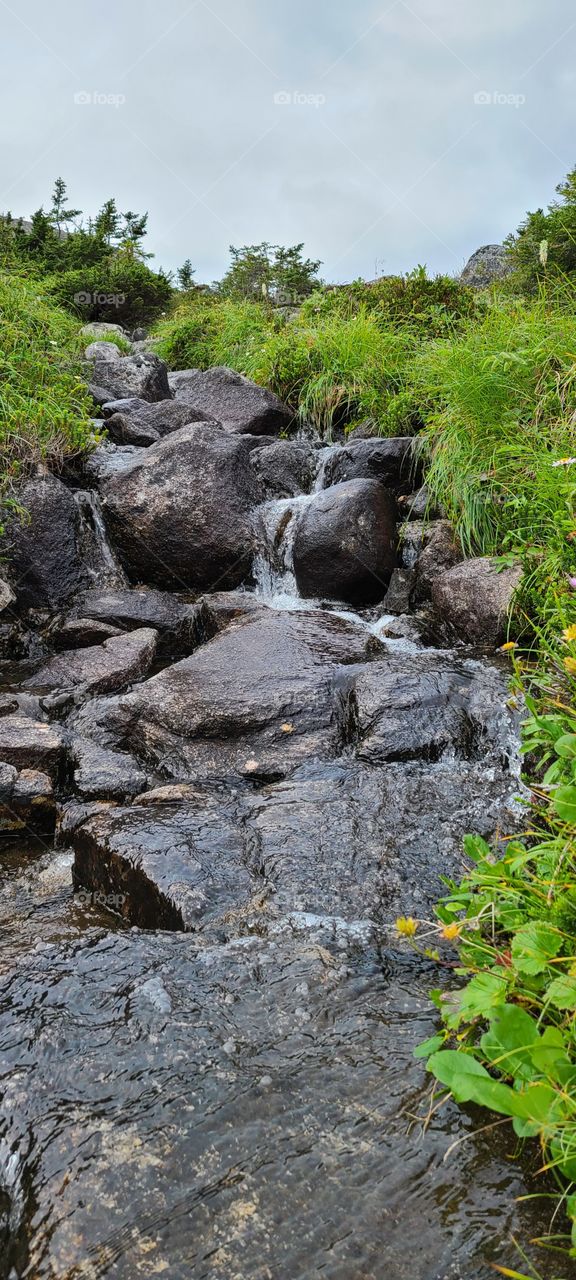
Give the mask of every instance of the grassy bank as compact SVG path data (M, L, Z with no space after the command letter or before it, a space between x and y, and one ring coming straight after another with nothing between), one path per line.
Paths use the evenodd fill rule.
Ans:
M480 298L450 281L427 281L417 272L408 281L317 291L291 319L260 304L188 299L159 329L160 351L175 365L200 367L224 362L275 390L326 438L366 420L381 434L414 433L426 461L428 488L453 521L467 555L491 554L503 564L520 563L525 573L511 623L511 697L523 696L527 709L524 727L525 776L533 794L523 838L504 833L492 849L472 834L465 844L472 869L460 885L450 884L433 924L405 919L398 924L416 946L434 953L448 942L459 950L459 967L448 966L447 991L435 993L443 1028L422 1053L439 1085L463 1103L471 1101L510 1119L518 1136L540 1142L543 1165L557 1182L563 1208L556 1220L557 1246L576 1252L576 1227L571 1243L561 1223L576 1219L576 550L576 294L571 286L524 299L504 290Z
M82 374L82 347L77 324L66 314L43 297L41 284L27 282L19 277L0 273L0 503L5 510L14 501L16 481L38 461L57 468L64 457L79 452L88 447L92 431L89 413L91 403Z

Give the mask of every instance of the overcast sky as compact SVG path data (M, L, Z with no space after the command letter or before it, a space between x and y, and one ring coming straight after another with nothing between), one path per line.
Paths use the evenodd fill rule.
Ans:
M157 264L172 269L190 256L200 282L220 277L228 261L228 244L304 242L309 255L322 260L324 279L343 280L408 270L420 262L432 269L456 273L478 245L500 241L530 209L547 203L564 173L575 164L576 11L571 0L361 0L84 0L0 0L2 76L0 209L26 216L48 198L55 175L65 177L73 204L92 214L112 194L122 210L149 211L149 245Z

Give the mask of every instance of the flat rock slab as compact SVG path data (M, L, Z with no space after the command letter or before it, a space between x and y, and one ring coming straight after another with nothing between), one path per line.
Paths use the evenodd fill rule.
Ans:
M45 772L53 779L57 777L63 764L65 737L59 726L35 720L25 715L8 715L0 716L0 760L19 769L36 769Z
M81 686L85 693L102 693L117 690L144 676L152 664L157 649L157 632L149 628L143 629L109 639L102 644L66 651L52 658L24 683L24 688L49 689L69 689Z
M83 595L78 607L82 614L101 626L108 625L127 631L143 628L154 628L159 634L161 642L189 650L206 637L207 629L216 629L210 618L207 605L191 604L182 601L172 594L149 588L134 587L120 590L91 590Z
M426 1130L407 1122L406 1110L426 1114L429 1084L412 1048L436 1029L427 991L442 978L432 965L393 951L384 951L318 930L318 937L283 933L271 941L252 936L227 945L200 947L185 934L88 933L82 942L45 947L29 955L0 983L2 1091L0 1102L0 1149L4 1152L11 1225L5 1256L6 1271L46 1280L88 1269L111 1280L213 1280L328 1277L332 1280L445 1280L486 1280L490 1261L516 1264L510 1234L528 1239L535 1231L529 1208L515 1203L526 1187L501 1129L475 1136L455 1106L448 1104ZM449 1145L463 1135L448 1161L443 1159Z
M226 920L233 922L235 913L265 892L262 880L249 870L244 842L234 808L204 795L178 806L157 804L151 814L150 807L138 805L98 815L82 825L74 837L75 859L73 876L75 888L118 895L121 900L120 913L131 923L145 928L225 931Z
M71 743L70 754L74 764L74 784L79 794L85 800L121 800L144 791L148 783L147 775L132 757L126 753L107 750L91 740L77 739Z

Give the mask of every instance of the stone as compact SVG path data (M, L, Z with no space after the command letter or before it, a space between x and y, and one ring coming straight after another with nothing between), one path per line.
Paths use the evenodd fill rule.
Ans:
M145 456L145 448L132 445L118 446L107 440L103 440L85 459L83 467L85 479L97 488L109 479L132 466Z
M80 330L81 337L90 339L94 342L98 342L104 334L114 334L121 338L127 339L126 331L121 326L113 323L105 322L90 322L83 326Z
M490 558L484 557L464 561L443 572L432 584L432 605L441 628L469 643L497 647L505 640L507 623L514 596L520 585L522 574L521 568L510 568L499 570Z
M294 419L294 412L271 391L256 384L235 371L224 366L217 366L202 372L197 370L179 371L172 375L171 384L176 400L185 402L188 406L216 419L230 432L257 435L276 435L290 427Z
M137 353L126 356L121 355L113 344L104 342L96 342L86 349L86 357L91 368L90 380L93 397L101 404L114 400L135 397L152 402L171 398L166 365L158 356L152 353ZM100 391L103 387L107 393L103 401L100 395L94 396L94 388Z
M147 775L128 753L107 750L91 740L77 738L73 740L70 753L74 764L74 786L84 800L123 800L144 790L148 784Z
M78 608L92 623L86 621L86 625L96 628L109 627L116 631L131 631L141 628L154 628L159 634L159 647L175 652L190 651L215 632L216 628L209 605L210 597L206 602L186 603L170 593L144 587L121 589L94 589L87 592L81 597ZM72 628L75 620L71 620L66 625Z
M152 404L137 397L109 402L102 407L109 439L120 445L132 444L138 446L148 446L186 425L199 421L217 421L209 416L189 407L185 403L174 400L165 400Z
M131 578L150 581L161 586L193 587L199 590L235 588L250 574L254 549L251 513L262 497L256 475L250 466L249 455L258 437L237 437L208 424L202 423L181 428L146 451L136 465L109 480L103 490L105 520Z
M80 803L76 801L69 801L57 807L56 842L58 846L65 846L69 845L75 832L86 820L99 813L105 813L116 807L116 801L96 801Z
M122 634L120 628L89 618L71 618L57 625L51 636L55 649L64 650L84 648L99 644L106 640Z
M37 829L47 830L54 827L56 814L54 793L52 782L49 776L40 770L28 769L23 769L19 774L14 786L12 800L12 807L15 813L23 820L24 824Z
M117 690L144 676L150 668L156 652L157 642L157 632L149 628L143 628L136 631L111 638L98 645L66 651L52 658L24 682L24 688L65 690L80 688L84 694L94 694Z
M291 440L280 440L267 447L254 450L249 461L260 479L266 498L277 498L292 497L302 493L308 493L312 487L317 469L318 451L305 441Z
M473 253L461 273L460 278L461 283L475 289L484 289L504 279L512 273L514 269L509 252L504 245L497 244L483 246Z
M139 806L161 804L170 804L179 805L198 800L201 795L199 788L194 785L183 783L161 785L139 795L137 802Z
M16 596L12 588L4 579L0 579L0 613L4 612L7 608L16 602Z
M240 908L250 907L263 891L262 881L246 866L242 832L235 819L235 812L218 797L203 796L176 809L171 805L155 805L152 818L149 806L136 805L96 816L83 823L74 834L74 889L118 895L120 913L132 924L142 928L214 931L224 937L227 917L234 920Z
M44 606L54 609L61 608L84 583L83 568L78 549L79 516L77 506L69 489L53 475L47 473L32 477L23 484L18 492L18 501L28 515L24 523L15 517L10 520L7 532L7 551L11 574L19 604L24 608Z
M355 479L335 485L317 494L299 514L293 544L294 571L299 590L304 597L342 600L357 606L375 603L385 595L396 560L395 502L389 492L377 480Z
M401 568L395 568L392 573L389 586L382 604L383 612L394 614L403 614L409 612L414 584L414 571Z
M432 522L424 528L423 539L424 546L415 563L416 576L415 595L418 600L429 600L435 582L444 571L463 561L463 554L450 522L446 520ZM415 539L419 539L420 531L417 526L414 535Z
M59 726L33 720L29 717L21 714L0 716L0 760L14 766L18 769L35 769L47 773L54 780L58 779L64 759L65 741L63 731Z
M430 521L438 518L440 513L433 503L427 486L423 485L418 491L408 495L403 495L398 498L398 507L400 515L407 520Z
M329 450L322 468L321 485L323 489L347 481L357 479L377 479L394 492L401 492L411 485L419 470L413 451L413 439L409 437L398 437L386 438L379 437L370 439L353 439L343 446L336 446Z
M235 622L187 658L163 670L121 698L92 701L75 716L74 731L113 748L120 744L134 752L148 767L156 767L167 781L242 779L249 784L284 776L307 758L336 755L349 740L352 729L353 664L361 663L382 651L382 645L365 629L326 611L284 613L265 608L261 613Z

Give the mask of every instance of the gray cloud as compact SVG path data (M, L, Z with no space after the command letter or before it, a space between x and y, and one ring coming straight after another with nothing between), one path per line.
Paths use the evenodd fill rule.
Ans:
M123 4L65 0L0 0L2 75L0 129L3 151L0 208L27 215L46 198L57 173L66 177L73 202L92 212L112 193L122 208L150 209L150 247L159 263L171 269L190 256L202 281L223 273L229 243L305 241L307 252L322 259L327 279L345 279L407 269L422 261L435 270L457 271L474 247L501 238L518 223L525 210L546 203L564 172L573 165L576 14L567 0L473 0L411 0L407 1L281 0L123 0ZM74 101L83 90L90 101Z

